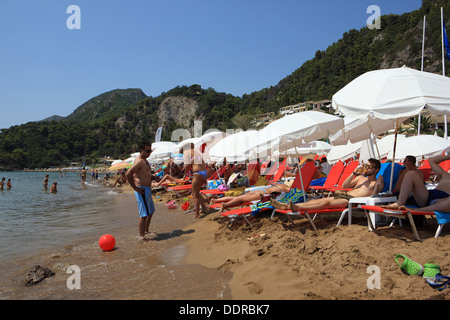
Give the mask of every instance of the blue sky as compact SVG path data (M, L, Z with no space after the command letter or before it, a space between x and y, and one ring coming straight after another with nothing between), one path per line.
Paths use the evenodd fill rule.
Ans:
M0 5L0 128L40 120L53 115L67 116L80 105L97 95L114 89L141 88L146 95L156 96L177 86L194 84L239 96L272 86L314 57L316 50L324 50L342 37L343 33L353 29L362 29L371 15L366 12L369 5L377 5L383 14L400 14L419 9L422 0L324 0L320 1L288 0L97 0L1 0ZM66 11L71 4L80 7L80 29L69 29L66 21L73 15Z

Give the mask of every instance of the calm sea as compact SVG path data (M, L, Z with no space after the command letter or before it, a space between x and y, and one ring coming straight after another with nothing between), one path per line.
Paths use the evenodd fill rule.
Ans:
M0 178L11 179L12 189L8 190L0 190L0 261L12 257L19 257L42 250L54 248L81 240L88 235L100 233L120 224L123 217L118 214L113 214L110 209L119 197L126 196L117 188L113 189L105 186L100 182L105 174L100 174L99 181L92 181L88 174L86 186L82 188L79 172L66 172L62 174L55 172L0 172ZM56 194L50 193L50 187L55 180L58 184ZM48 190L43 187L43 180L46 174L49 174Z

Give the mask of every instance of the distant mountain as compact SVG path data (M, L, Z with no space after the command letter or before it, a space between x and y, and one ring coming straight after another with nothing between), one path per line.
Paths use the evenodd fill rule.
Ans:
M141 89L116 89L99 95L91 99L77 108L73 113L69 115L66 119L72 122L83 122L97 120L111 115L120 113L133 106L147 97Z

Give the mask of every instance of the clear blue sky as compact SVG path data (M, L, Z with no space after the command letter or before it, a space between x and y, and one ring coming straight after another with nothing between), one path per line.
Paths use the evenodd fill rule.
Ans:
M95 96L114 89L141 88L146 95L156 96L177 86L194 84L239 96L272 86L314 57L316 50L324 50L349 30L362 28L371 14L365 13L370 5L379 5L382 14L400 14L420 9L421 0L325 0L319 1L287 0L106 0L1 0L0 5L0 128L40 120L53 115L67 116L80 105ZM66 12L69 5L77 5L81 11L81 29L68 30L66 22L72 14Z

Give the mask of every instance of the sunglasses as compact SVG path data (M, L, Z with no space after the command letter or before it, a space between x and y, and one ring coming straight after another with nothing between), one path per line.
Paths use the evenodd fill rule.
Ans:
M145 150L146 153L151 153L151 150Z

